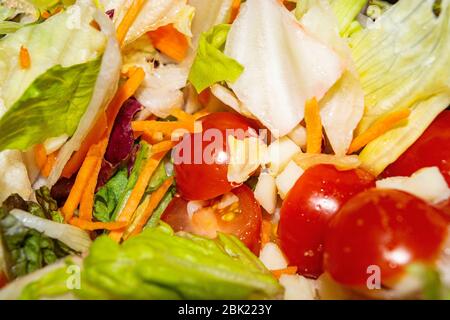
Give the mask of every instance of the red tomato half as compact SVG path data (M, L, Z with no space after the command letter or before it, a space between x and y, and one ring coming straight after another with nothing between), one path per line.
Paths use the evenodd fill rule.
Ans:
M345 171L339 171L332 165L318 165L307 170L298 180L287 196L283 203L280 216L279 231L280 244L290 263L298 267L298 272L305 276L316 278L322 274L323 250L323 243L328 221L341 207L351 197L365 190L375 186L375 180L372 175L360 169Z
M228 136L226 132L227 129L238 130L242 132L233 135L237 138L243 138L244 136L253 125L251 121L237 114L226 112L221 112L212 114L202 118L202 122L203 132L185 135L180 143L176 146L174 155L175 165L175 177L179 193L184 198L190 200L207 200L212 199L230 191L234 186L228 181L227 176L229 157L227 150L227 142ZM216 141L215 137L211 135L209 129L217 129L216 133L221 133L220 141ZM214 143L216 147L210 148ZM191 152L187 155L185 152Z
M410 176L419 169L426 167L434 166L438 166L450 187L450 111L443 111L414 144L395 162L388 167L382 174L383 177L402 176Z
M201 209L193 214L192 219L188 216L187 207L187 201L179 197L174 198L163 214L162 220L169 224L175 231L184 231L212 238L216 237L216 232L221 232L235 235L251 250L258 255L260 248L260 231L262 220L262 215L260 206L255 199L252 191L245 185L243 185L230 191L238 197L239 201L224 210L219 210L213 207L217 200L211 201L210 206L206 208Z
M443 244L447 235L447 222L437 210L422 200L410 194L394 190L373 189L362 193L349 200L330 222L325 241L324 267L338 283L353 286L365 286L370 274L368 268L372 266L380 267L382 284L387 285L393 284L398 276L402 275L405 266L417 262L429 263L435 261L441 252Z

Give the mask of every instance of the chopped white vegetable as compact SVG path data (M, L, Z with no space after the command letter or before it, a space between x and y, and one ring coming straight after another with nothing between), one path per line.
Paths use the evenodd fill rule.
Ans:
M0 202L3 202L7 197L13 193L17 193L25 199L28 199L32 192L31 184L27 173L27 169L24 164L22 157L21 152L16 150L6 150L1 152L0 153Z
M83 230L68 224L59 223L35 216L25 211L17 209L14 209L9 213L17 219L26 227L31 228L43 233L50 238L57 239L76 251L81 252L87 252L92 242L88 233Z
M209 202L205 201L189 201L187 204L187 212L190 219L192 219L193 214L199 210L207 206Z
M257 183L255 189L254 194L255 198L260 204L269 214L273 214L275 212L277 201L277 192L275 180L273 176L265 172L260 175Z
M298 166L295 162L291 160L286 167L276 178L276 185L281 198L284 199L287 195L296 182L304 172L304 170Z
M295 143L303 150L306 150L307 139L306 136L306 129L304 126L300 125L299 125L293 129L288 135L289 138Z
M267 152L267 146L262 140L257 137L249 137L242 139L237 139L230 135L227 139L229 151L229 162L227 176L228 182L241 183L245 182L254 171L265 161Z
M281 250L275 243L269 242L262 249L259 257L262 262L268 270L279 270L287 268L288 265L285 257Z
M315 280L308 279L299 275L282 275L279 280L280 284L285 288L284 296L284 300L314 300L317 298L315 284Z
M220 210L224 209L235 203L239 201L239 199L234 193L230 192L228 192L222 196L218 204L217 203L217 208Z
M450 196L450 190L440 170L436 167L429 167L427 168L423 168L419 170L410 177L392 177L377 181L376 184L377 188L390 189L395 189L404 191L410 193L431 203L436 204L449 198Z
M273 142L268 148L268 157L266 161L269 165L269 172L274 175L278 175L295 155L302 152L299 146L286 136L280 139Z
M304 104L315 96L319 101L341 76L344 67L338 54L333 50L307 32L291 13L278 0L248 0L241 6L240 13L232 26L226 43L225 54L236 60L245 67L244 71L236 82L228 84L246 108L259 120L277 137L285 136L294 129L304 118Z
M44 146L47 154L50 154L60 149L68 139L70 137L66 134L60 135L62 136L47 139L44 143Z

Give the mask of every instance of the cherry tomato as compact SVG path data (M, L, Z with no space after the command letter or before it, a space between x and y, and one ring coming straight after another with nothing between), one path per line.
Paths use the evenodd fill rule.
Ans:
M187 201L179 197L175 197L169 205L162 216L162 220L169 224L176 231L185 231L211 238L215 238L217 231L235 235L251 250L256 254L259 254L260 244L260 231L262 220L262 215L260 206L255 199L252 191L245 185L243 185L230 191L238 197L239 201L232 204L228 207L221 210L217 209L218 199L212 200L209 206L199 210L192 215L192 220L189 216L187 210Z
M205 200L212 199L230 191L235 186L227 180L227 175L229 156L227 152L227 143L228 135L226 129L241 130L233 134L236 138L242 139L247 132L253 128L251 121L237 114L226 112L221 112L212 114L202 118L203 133L186 134L182 140L175 148L175 177L178 190L181 196L188 200ZM209 129L217 129L216 133L221 135L220 141L216 141L215 137L210 135ZM212 144L217 147L211 148ZM185 153L190 151L190 155Z
M445 111L441 113L422 135L398 160L389 166L382 175L383 177L402 176L409 176L421 168L433 166L437 166L444 176L450 187L450 148L447 146L450 146L450 111Z
M332 165L317 165L305 171L288 194L282 205L280 216L280 221L278 229L281 247L288 259L290 264L297 266L299 274L309 277L316 278L323 273L322 265L323 259L323 243L328 221L341 207L345 202L358 193L375 186L375 180L372 175L360 169L345 171L339 171Z
M329 223L329 227L325 240L324 268L339 283L351 286L365 286L371 273L368 268L375 266L381 271L381 283L387 286L394 284L404 272L404 268L408 265L415 262L430 263L434 262L440 254L447 235L447 223L438 210L417 197L401 191L393 190L372 189L355 196L348 201Z

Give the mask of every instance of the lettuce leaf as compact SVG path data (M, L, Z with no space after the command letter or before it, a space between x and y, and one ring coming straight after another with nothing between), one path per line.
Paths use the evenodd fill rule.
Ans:
M407 123L386 133L366 146L361 155L361 161L366 169L377 175L398 158L425 130L438 114L450 104L450 69L446 66L450 65L450 0L441 1L441 13L437 17L433 11L434 0L411 0L398 2L370 26L353 37L350 43L365 95L365 112L356 134L361 134L375 121L387 114L401 108L409 108L412 112Z
M53 67L35 80L22 96L3 116L0 120L0 132L4 133L0 136L0 150L11 149L25 150L34 145L42 142L49 138L65 134L72 135L75 131L82 116L86 110L92 96L95 84L100 67L100 58L93 61L65 68L59 65Z
M223 81L233 82L237 80L245 68L235 60L229 57L223 53L228 33L231 27L231 25L221 24L202 34L199 41L198 51L190 71L188 79L199 93L213 84Z
M358 15L367 3L368 0L330 0L330 3L338 21L339 27L339 31L341 35L345 35L349 33L349 29L351 28L353 23Z
M127 168L122 168L117 172L115 176L110 179L104 186L99 189L95 196L94 205L94 210L93 215L98 221L107 222L111 221L112 215L118 204L121 196L127 185L128 181L128 177Z
M70 292L81 299L250 299L279 298L282 293L282 288L271 274L253 254L234 236L219 234L218 239L212 240L184 233L174 234L168 225L163 225L156 228L146 229L140 234L120 245L105 236L98 238L91 247L90 254L84 261L81 276L80 289L70 290L61 286L70 275L64 275L60 267L26 286L22 291L21 298L30 298L35 299L59 296Z

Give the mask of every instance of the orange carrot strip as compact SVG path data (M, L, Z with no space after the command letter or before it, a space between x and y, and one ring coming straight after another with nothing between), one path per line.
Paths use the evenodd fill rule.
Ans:
M123 221L129 224L133 215L137 208L144 194L151 177L166 153L164 151L163 153L155 154L148 160L143 169L137 181L125 206L119 214L116 221ZM123 232L112 232L108 235L115 241L120 242Z
M91 146L99 141L106 131L107 125L107 121L106 114L102 113L100 117L89 132L80 147L79 150L74 153L63 169L62 176L66 178L70 178L81 166Z
M156 30L148 32L147 34L151 41L154 47L169 57L179 62L183 61L187 55L189 44L187 39L185 35L180 32L175 28L173 24L170 24L165 26L160 27Z
M20 67L23 69L28 69L31 65L31 60L29 52L27 48L23 46L21 46L19 56L20 63Z
M189 132L193 132L194 128L194 122L174 121L156 121L152 120L150 121L136 121L132 122L132 127L133 131L142 131L151 133L154 132L162 132L163 134L170 135L174 131L178 129L185 129L189 131Z
M264 247L264 245L271 241L272 229L272 223L269 221L265 219L262 220L261 231L261 247Z
M89 181L89 178L96 167L98 162L98 156L89 156L85 158L85 159L77 175L75 182L65 203L61 211L65 217L65 221L69 221L73 216L75 210L78 206L80 202L83 193Z
M193 115L189 114L184 111L180 109L174 109L169 113L173 116L179 120L187 122L191 121L195 121L195 119Z
M144 226L150 218L157 207L165 195L172 184L173 180L173 176L171 178L166 180L156 191L151 194L149 202L146 208L144 213L138 222L135 228L128 237L132 235L135 235L141 232Z
M377 121L371 126L363 133L354 139L349 148L348 154L354 153L362 148L372 141L376 139L399 124L401 122L407 119L411 112L407 107L398 111L393 112L382 118Z
M166 140L168 141L163 141L156 144L152 145L151 150L153 154L161 153L162 152L166 152L170 150L175 146L175 142Z
M47 161L47 157L46 150L43 144L39 144L35 146L35 161L39 169L42 170L42 169L45 165Z
M104 229L107 230L118 230L122 229L126 226L126 222L96 222L86 221L79 218L74 217L72 218L71 218L69 222L70 224L80 228L81 229L89 231L100 230Z
M42 167L41 172L42 176L47 177L50 175L52 168L53 170L54 165L56 162L58 151L52 153L47 156L47 160L44 166Z
M84 191L81 198L80 203L79 217L83 220L90 221L92 220L92 211L94 203L94 197L95 191L97 184L98 177L101 167L103 156L105 152L108 143L108 139L104 138L99 144L93 146L90 150L89 155L91 156L95 156L98 158L97 163L91 175Z
M51 15L49 11L45 10L42 12L41 13L41 17L44 19L48 19Z
M62 176L69 179L80 167L83 162L88 151L92 144L97 143L108 129L108 137L118 113L124 102L130 98L135 92L142 82L145 76L144 72L141 68L137 68L135 72L131 76L118 90L109 105L106 111L106 114L102 114L88 134L77 152L74 153L66 165L63 171Z
M305 118L307 134L307 153L321 153L322 139L322 125L320 115L320 111L318 103L315 97L306 103L305 110Z
M275 270L271 270L271 271L275 278L279 279L282 275L295 275L297 272L297 267L295 266L290 266L288 267L283 269Z
M134 0L125 15L118 27L117 30L117 38L120 46L122 46L126 36L131 26L135 20L139 13L142 7L145 2L145 0Z
M230 24L233 23L239 13L240 9L240 7L242 0L233 0L229 22Z

